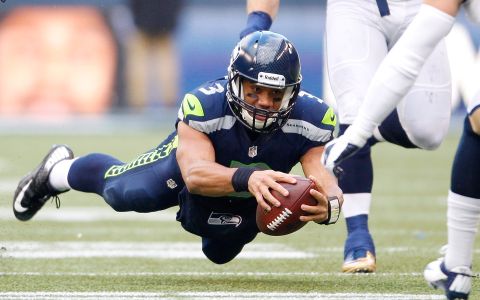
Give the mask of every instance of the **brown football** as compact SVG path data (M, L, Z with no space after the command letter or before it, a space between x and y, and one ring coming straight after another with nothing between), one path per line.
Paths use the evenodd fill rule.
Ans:
M296 177L297 181L296 184L292 184L281 182L280 184L289 191L289 195L285 197L276 191L272 191L272 195L282 203L279 207L271 206L271 211L265 211L261 206L257 206L256 217L256 222L260 231L266 234L275 236L286 235L295 232L304 226L307 223L300 221L299 217L307 214L301 208L302 204L313 206L317 205L317 200L310 195L310 189L315 189L315 185L310 179L303 177Z

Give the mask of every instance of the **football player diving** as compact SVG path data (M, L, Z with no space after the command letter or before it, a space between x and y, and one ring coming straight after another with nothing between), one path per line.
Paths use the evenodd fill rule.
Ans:
M47 200L69 190L98 194L116 211L154 212L179 205L177 219L186 231L202 237L202 249L207 258L218 264L227 263L240 253L244 245L252 241L259 232L255 219L257 205L269 210L272 205L279 206L279 201L272 196L271 189L286 196L288 192L279 182L295 183L296 179L287 173L300 161L304 174L314 181L319 191L311 190L311 194L319 203L315 206L302 206L305 214L300 220L328 224L337 222L344 196L335 179L323 166L320 159L325 144L331 140L336 121L333 111L322 100L300 89L301 77L300 60L294 45L282 35L267 31L257 31L246 36L234 47L228 69L228 76L207 82L185 95L178 113L175 129L160 145L140 155L131 162L125 163L109 155L96 153L76 157L67 145L54 145L40 165L21 180L14 194L13 209L16 218L23 221L31 219Z

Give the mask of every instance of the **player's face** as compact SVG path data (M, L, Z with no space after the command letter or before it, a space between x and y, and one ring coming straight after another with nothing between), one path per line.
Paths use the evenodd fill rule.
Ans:
M258 108L264 109L272 111L278 111L281 106L284 93L284 89L277 89L265 87L257 84L247 80L243 80L244 96L244 100L249 104Z
M15 9L7 15L0 25L0 95L0 113L13 115L24 114L33 114L37 116L59 116L74 113L100 113L108 109L111 101L114 80L116 55L114 40L101 14L93 8L86 6L28 6Z

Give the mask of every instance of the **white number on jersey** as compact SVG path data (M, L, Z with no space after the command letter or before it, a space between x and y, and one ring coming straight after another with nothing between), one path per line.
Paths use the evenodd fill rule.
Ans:
M215 87L209 87L208 89L202 88L199 89L199 91L200 91L206 95L211 95L217 93L222 93L224 90L223 86L218 83L215 83Z

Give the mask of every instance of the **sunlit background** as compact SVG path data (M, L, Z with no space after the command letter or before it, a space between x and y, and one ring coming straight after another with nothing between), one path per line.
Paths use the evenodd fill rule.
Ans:
M239 33L246 23L245 2L236 0L215 0L149 1L152 7L142 10L138 1L119 0L105 1L96 0L84 1L30 1L7 0L0 5L0 115L4 130L15 130L33 123L56 124L77 118L129 115L140 116L152 122L171 122L175 117L175 111L184 94L202 83L225 75L231 49L239 39ZM330 101L334 101L324 77L323 52L323 37L325 18L325 1L300 0L296 1L283 1L279 13L271 29L287 36L297 47L301 56L304 88ZM467 76L474 60L478 59L477 50L480 43L480 30L472 26L461 14L449 40L454 90L452 100L456 111L463 111L461 76Z

